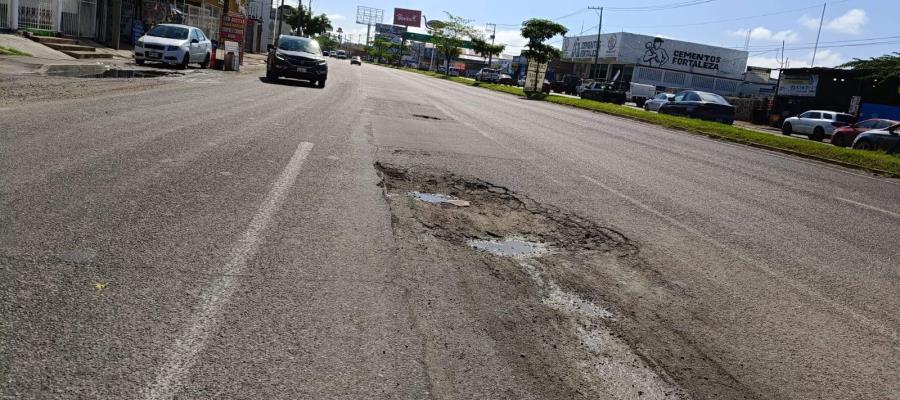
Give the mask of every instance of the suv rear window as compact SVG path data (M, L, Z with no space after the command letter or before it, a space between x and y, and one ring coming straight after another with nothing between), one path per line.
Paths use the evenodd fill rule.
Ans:
M853 116L848 114L836 114L836 116L835 120L839 122L843 122L849 124L853 122Z

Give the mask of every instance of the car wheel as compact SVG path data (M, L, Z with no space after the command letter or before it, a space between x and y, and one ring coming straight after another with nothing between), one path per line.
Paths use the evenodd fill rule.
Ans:
M136 59L135 62L136 65L143 65L145 64L145 60L141 59Z
M316 83L316 87L320 88L320 89L325 87L326 80L324 79L320 80L319 79Z
M200 63L200 67L203 69L204 69L208 68L210 60L210 55L211 54L207 53L204 58L203 62Z
M178 65L179 69L185 69L187 68L190 61L190 54L186 52L182 60L182 62Z
M813 132L813 133L809 138L810 140L817 141L821 141L825 138L824 129L821 127L816 127Z
M792 127L791 123L784 123L783 127L782 128L782 134L789 136L792 134Z
M636 101L636 105L639 107L643 107L647 100L640 98Z
M855 149L862 150L873 150L876 148L875 147L870 141L866 140L860 140L853 144L853 148Z

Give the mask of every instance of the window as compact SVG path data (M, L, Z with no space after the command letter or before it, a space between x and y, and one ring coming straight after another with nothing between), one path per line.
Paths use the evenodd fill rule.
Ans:
M195 29L194 29L192 30L191 31L191 39L197 40L199 43L200 39L198 33L199 31Z
M297 51L321 55L321 50L317 42L311 39L291 36L284 36L279 39L278 49L288 51ZM345 53L341 50L337 52L339 56L343 56Z
M197 32L197 35L200 41L204 41L207 39L205 35L202 31L198 29L196 32Z
M875 125L876 125L878 121L872 120L868 120L857 123L854 128L867 129L873 129Z
M803 114L806 116L801 116L801 118L812 119L821 119L821 113L817 112L810 112Z
M685 97L687 96L688 92L682 92L677 94L676 94L673 100L671 101L676 101L676 102L680 101L684 101Z
M894 123L893 121L887 120L882 120L877 123L873 129L885 129L893 125Z
M834 114L828 113L822 113L822 119L830 120L834 120Z
M662 94L657 94L659 95L655 96L655 99L660 100L666 100L668 97L668 95L664 93Z
M724 98L717 94L711 93L702 93L701 91L700 96L703 100L704 101L713 103L724 104L729 104Z
M188 39L189 29L180 27L167 25L157 25L147 32L146 35L155 37L159 37L171 39L182 39L180 40Z
M685 97L685 101L694 101L698 102L702 101L700 96L696 93L692 92L688 92L686 96Z

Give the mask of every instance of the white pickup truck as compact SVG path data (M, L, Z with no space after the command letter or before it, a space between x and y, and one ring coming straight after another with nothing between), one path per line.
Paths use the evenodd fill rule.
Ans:
M629 89L626 93L626 100L635 103L639 107L643 107L644 103L649 99L652 99L656 94L656 87L652 85L635 83L631 82Z

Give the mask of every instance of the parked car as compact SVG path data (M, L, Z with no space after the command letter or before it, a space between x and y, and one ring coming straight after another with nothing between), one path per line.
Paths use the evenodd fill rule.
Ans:
M876 129L884 129L889 127L898 123L898 121L883 119L868 119L855 124L842 127L835 129L831 138L831 144L842 147L847 147L852 145L857 136L863 132Z
M735 113L735 107L730 104L722 96L712 93L700 91L683 91L678 93L670 100L660 106L657 112L664 114L683 116L711 121L721 122L727 124L733 124Z
M576 86L576 95L580 96L584 89L591 85L594 81L595 80L589 79L582 79L579 84L579 85Z
M474 76L475 80L483 82L497 82L501 75L499 70L490 68L481 68Z
M581 98L623 105L626 100L626 86L621 82L612 82L594 81L584 88L579 95Z
M900 151L900 123L898 123L886 128L869 130L858 135L851 146L855 149L868 150L886 150L890 153Z
M323 55L318 44L315 40L303 37L282 35L278 39L277 46L270 46L267 60L266 77L271 80L276 80L281 77L285 77L310 81L320 88L324 88L327 79L328 69L327 61Z
M637 107L643 107L646 101L653 98L656 94L656 86L653 85L636 83L632 82L629 86L629 90L626 93L626 100L635 103Z
M784 135L797 134L807 135L811 140L819 141L831 137L835 129L850 125L855 120L852 115L838 112L823 110L810 110L794 117L786 118L782 124L782 132Z
M328 57L330 53L328 52L330 51L323 51L323 55L324 57Z
M345 59L347 58L347 54L345 50L338 50L336 54L336 58L341 59Z
M573 95L577 95L578 91L577 89L579 85L581 85L582 80L580 77L572 75L566 75L559 81L553 82L551 86L553 91L559 93L563 93Z
M497 83L505 85L509 85L513 86L516 85L516 81L509 75L505 74L501 74L499 79L498 79Z
M351 56L350 64L353 65L355 64L361 66L362 62L361 57L359 56L353 56L352 58Z
M167 64L177 65L181 68L185 68L191 63L199 63L202 69L209 65L212 46L211 42L199 28L185 25L171 24L160 24L153 27L135 42L134 51L134 60L137 65L143 65L146 61L161 62Z
M644 103L643 108L648 111L658 111L661 106L666 103L672 100L676 95L669 93L661 93L648 100Z

